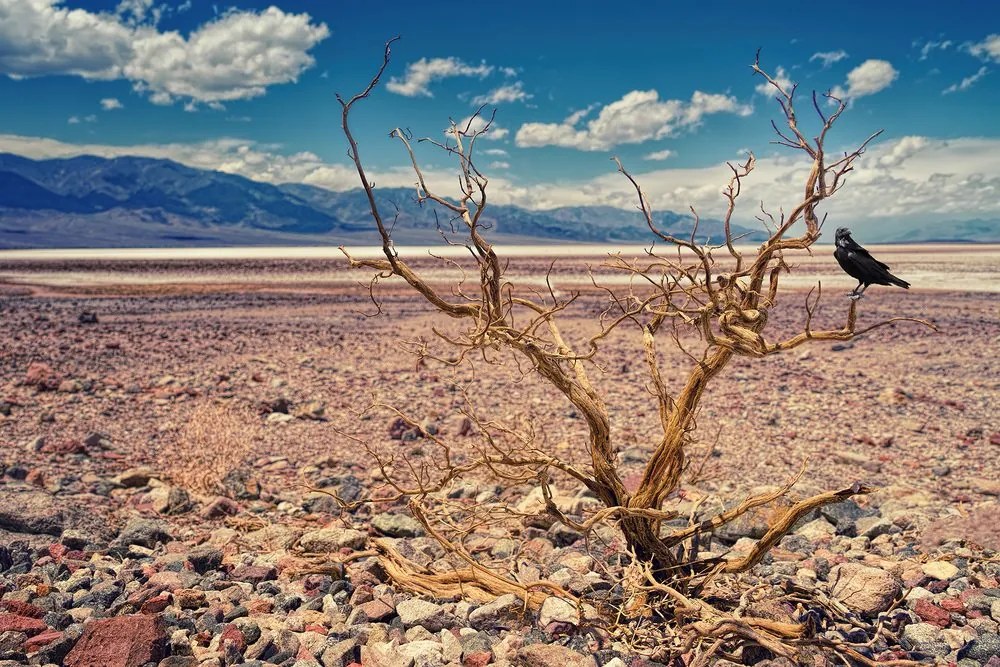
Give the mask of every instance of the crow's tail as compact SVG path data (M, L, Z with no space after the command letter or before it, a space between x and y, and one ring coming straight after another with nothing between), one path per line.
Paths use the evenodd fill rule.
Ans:
M910 288L910 283L895 276L891 274L888 274L888 278L891 283L906 289Z

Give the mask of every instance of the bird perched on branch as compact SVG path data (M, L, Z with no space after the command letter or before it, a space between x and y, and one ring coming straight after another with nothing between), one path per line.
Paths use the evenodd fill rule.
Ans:
M870 284L887 285L895 285L908 289L909 283L889 273L889 266L873 258L869 252L852 239L849 228L837 228L835 237L836 245L834 256L844 271L849 275L860 282L847 296L853 299L858 299L862 297L864 292Z

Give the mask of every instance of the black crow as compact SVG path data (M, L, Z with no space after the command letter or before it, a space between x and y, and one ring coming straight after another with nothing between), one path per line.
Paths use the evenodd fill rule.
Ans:
M887 285L895 285L909 289L909 283L889 273L889 266L873 258L870 253L852 239L849 228L837 228L835 237L836 241L835 258L846 273L860 282L848 296L854 299L861 298L868 286L872 284Z

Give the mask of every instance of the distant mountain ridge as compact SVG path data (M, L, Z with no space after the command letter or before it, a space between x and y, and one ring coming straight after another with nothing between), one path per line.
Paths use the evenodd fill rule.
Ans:
M84 156L65 159L35 160L11 154L0 154L0 248L172 246L181 245L300 245L378 242L364 190L336 192L304 184L272 185L225 173L191 168L169 160L140 157L107 158ZM521 207L492 205L482 217L495 239L510 242L648 242L652 238L639 213L602 206L533 211ZM379 188L375 195L386 213L400 211L393 235L399 242L431 244L439 243L438 224L448 229L451 213L430 203L416 204L412 189ZM667 211L656 212L657 223L671 233L690 235L692 218ZM722 222L702 219L698 237L722 239ZM763 237L762 233L740 229L752 241Z
M39 248L243 245L300 245L375 244L378 240L363 189L338 192L303 184L273 185L222 172L195 169L169 160L140 157L103 158L89 155L63 159L36 160L0 152L0 248ZM607 206L578 206L539 211L516 206L491 205L482 218L495 240L510 243L646 243L654 240L639 213ZM400 212L393 233L399 243L430 245L439 243L438 224L448 229L451 213L431 203L416 204L412 189L378 188L375 195L386 214ZM996 221L968 221L931 229L907 229L907 241L938 240L943 233L967 241L1000 240L1000 224ZM668 211L656 211L653 217L662 231L685 237L691 235L692 217ZM721 241L724 228L719 220L701 219L697 238ZM743 242L758 242L766 238L764 231L733 227Z

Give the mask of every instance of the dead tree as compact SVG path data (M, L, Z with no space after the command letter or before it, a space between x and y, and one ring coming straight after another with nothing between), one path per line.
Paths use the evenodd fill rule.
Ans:
M356 258L343 248L351 267L376 271L373 282L394 276L406 281L433 309L461 324L459 335L436 332L455 353L443 361L457 365L475 354L507 352L566 399L587 422L589 466L573 466L535 446L531 437L471 413L483 438L475 456L458 463L446 438L425 434L437 449L433 462L416 464L375 456L388 490L380 499L407 499L415 515L467 569L439 576L415 571L387 547L381 547L391 575L417 591L457 591L478 598L517 590L531 604L550 592L544 583L526 587L482 565L428 518L429 499L466 474L485 471L508 483L532 482L541 486L550 516L584 533L603 523L616 522L637 562L648 564L649 585L679 608L700 610L700 637L750 636L764 645L802 634L802 627L780 628L734 620L690 598L717 575L748 570L810 510L869 491L862 484L810 497L788 506L743 558L699 560L691 541L787 493L791 485L747 499L736 507L678 529L663 530L663 521L677 517L663 503L679 487L705 388L734 357L765 357L816 341L846 341L893 322L918 320L895 318L862 328L857 327L858 301L850 301L842 329L817 330L811 325L822 291L812 289L805 299L805 325L799 333L777 340L768 336L769 312L779 300L787 253L806 251L819 239L822 223L816 207L837 193L876 132L850 152L828 157L825 139L847 106L829 94L811 97L821 130L811 140L800 129L795 107L795 87L787 90L755 62L752 70L773 88L783 115L782 125L772 122L779 145L805 154L812 163L798 203L775 216L760 208L769 236L752 255L744 255L730 227L743 185L756 166L752 155L742 164L730 164L731 173L723 194L727 203L724 244L703 246L697 239L698 214L692 209L695 230L682 239L658 228L642 187L616 158L618 169L635 189L638 206L652 236L666 251L652 247L640 262L613 255L608 265L633 277L625 291L607 290L609 306L596 332L581 345L571 346L560 325L560 316L577 297L525 292L505 278L505 265L485 235L483 221L489 180L475 164L476 140L490 129L452 123L447 141L427 140L457 160L459 195L450 199L428 187L407 131L393 130L413 164L417 201L435 204L454 215L479 275L470 289L441 290L423 277L395 251L391 234L393 223L378 204L349 123L350 111L373 91L389 62L391 41L386 46L382 66L364 90L349 99L338 98L342 106L342 126L381 241L384 259ZM638 489L630 493L620 477L607 407L597 382L601 373L595 359L612 330L635 326L640 337L645 365L658 410L661 435L649 456ZM552 502L551 475L561 474L585 485L604 507L583 521L569 517ZM697 335L701 351L684 350L691 363L684 369L663 369L657 345L681 345L681 336ZM685 378L679 391L669 392L664 377L667 371ZM391 408L403 419L417 425L402 409ZM833 113L822 111L829 102Z

